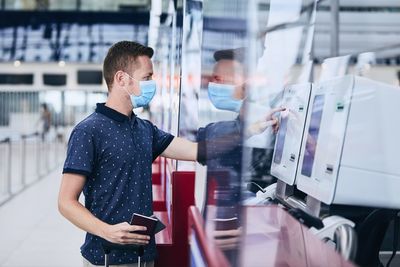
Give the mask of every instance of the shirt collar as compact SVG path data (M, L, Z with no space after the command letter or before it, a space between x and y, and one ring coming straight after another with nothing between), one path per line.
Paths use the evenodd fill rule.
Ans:
M109 118L119 122L129 121L129 117L109 107L105 106L105 103L97 103L95 112L102 114ZM136 118L136 116L132 111L131 120L132 120Z

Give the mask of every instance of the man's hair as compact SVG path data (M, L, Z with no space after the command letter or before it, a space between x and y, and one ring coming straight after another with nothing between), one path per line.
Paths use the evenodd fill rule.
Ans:
M109 92L112 86L115 73L120 70L127 72L129 72L132 65L132 61L136 63L136 59L140 56L147 56L150 58L152 57L154 52L152 48L148 47L136 42L130 41L121 41L116 43L109 49L107 54L104 60L103 67L103 75L107 85Z
M243 47L239 48L222 50L215 51L213 56L214 56L215 61L226 60L235 60L243 64L245 59L245 48Z
M245 63L245 53L246 51L244 47L240 47L240 48L229 49L223 50L218 50L214 52L213 56L215 61L218 62L221 60L231 60L240 63L236 66L240 66L240 71L239 69L235 69L235 71L241 72L245 75L247 75L247 70L248 72L247 66Z

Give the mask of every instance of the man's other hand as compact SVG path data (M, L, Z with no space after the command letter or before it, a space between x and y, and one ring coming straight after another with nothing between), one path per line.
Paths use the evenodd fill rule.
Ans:
M149 243L150 237L147 235L137 234L133 232L138 231L145 231L147 227L135 225L131 225L126 222L117 224L113 225L106 225L105 229L103 229L103 233L101 237L112 243L124 245L130 244L145 245Z

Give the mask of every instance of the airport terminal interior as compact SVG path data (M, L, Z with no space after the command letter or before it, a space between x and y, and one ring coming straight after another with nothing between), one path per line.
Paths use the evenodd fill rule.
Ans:
M273 267L400 266L400 132L400 0L11 0L0 0L0 267L38 267L121 266L195 267ZM140 89L138 95L128 91L110 91L104 78L103 63L113 45L122 42L133 42L152 48L152 71L146 81L134 78L122 67L112 74L112 81L125 87L121 72L129 75L128 81ZM95 231L86 236L94 226L80 217L72 220L62 203L64 179L82 177L82 187L76 197L90 215L90 222L99 222L110 227L122 223L147 226L151 240L150 244L117 245ZM74 169L75 177L68 176L70 155L82 152L74 159L86 166L87 143L79 142L76 126L89 116L105 116L104 109L109 109L111 123L118 125L121 115L132 125L155 125L153 137L145 136L153 145L137 141L144 128L135 128L136 134L122 136L119 130L100 124L89 141L92 169ZM110 107L110 98L119 92L135 115L127 116ZM168 154L178 138L187 139L173 152L188 153L184 146L196 147L194 160ZM118 196L130 199L129 192L148 193L150 205L119 201ZM145 66L137 61L148 54L123 59L139 69ZM101 146L108 141L121 150ZM103 175L108 189L102 188L103 170L111 175ZM166 143L167 132L175 137ZM129 215L120 217L118 211ZM144 221L134 219L133 213Z

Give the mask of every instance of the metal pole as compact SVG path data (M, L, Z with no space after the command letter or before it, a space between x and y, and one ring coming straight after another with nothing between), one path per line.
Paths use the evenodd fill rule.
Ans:
M47 172L46 175L50 172L51 168L50 163L50 159L49 159L51 147L49 144L49 143L46 139L44 142L45 146L45 148L46 148L44 152L46 157L46 168Z
M330 0L331 16L331 48L330 46L331 57L337 57L339 54L339 0Z
M66 116L65 111L66 107L65 98L65 91L62 91L61 94L61 103L60 120L61 120L60 125L62 125L64 128L66 125Z
M12 163L12 151L11 140L9 137L8 142L8 165L7 182L7 191L9 196L12 195L11 177L12 172L11 167L12 169L11 161Z
M37 155L38 163L38 173L39 179L42 175L42 172L43 168L44 168L42 163L43 161L42 153L41 152L43 143L39 134L38 141Z
M105 267L109 267L109 253L105 253Z
M81 0L76 0L76 11L80 11L81 9Z
M21 177L21 184L24 188L26 184L26 176L25 178L26 170L26 139L25 135L22 135L22 156L21 154L22 158Z
M41 178L40 177L40 142L41 142L40 138L40 134L38 131L36 134L36 144L35 148L36 152L36 169L37 179Z
M54 139L51 141L52 143L51 147L52 145L53 159L53 165L52 169L54 169L56 167L57 163L57 143L55 139Z

